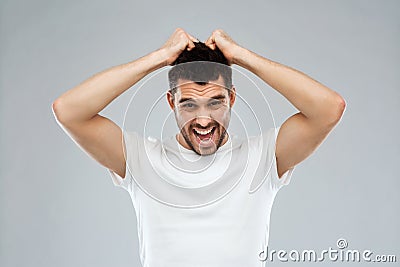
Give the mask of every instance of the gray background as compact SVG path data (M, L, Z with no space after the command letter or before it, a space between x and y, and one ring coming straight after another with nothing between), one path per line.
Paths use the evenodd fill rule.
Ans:
M151 1L62 1L58 0L24 1L1 0L0 32L1 55L0 76L1 153L0 180L0 266L139 266L135 215L129 196L124 190L114 187L107 170L85 154L58 126L51 111L51 103L61 94L101 70L136 59L160 47L178 26L204 41L215 28L222 28L238 43L259 54L302 71L341 94L347 100L347 109L341 122L317 151L297 167L290 185L280 191L275 201L271 216L270 249L300 250L311 249L319 251L333 247L340 236L347 239L350 249L370 249L376 254L395 254L400 258L399 178L395 171L399 161L400 148L398 120L400 101L399 85L400 35L398 12L400 8L400 1L235 1L224 2L212 1L165 1L158 3ZM297 110L285 99L271 88L268 94L278 126ZM123 113L133 92L129 90L101 112L122 127ZM327 265L331 263L274 263L270 265L310 266ZM338 263L358 267L357 263Z

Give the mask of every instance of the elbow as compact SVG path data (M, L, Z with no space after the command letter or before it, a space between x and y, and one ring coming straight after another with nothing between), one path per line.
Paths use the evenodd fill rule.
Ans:
M335 126L341 119L345 111L347 105L345 99L341 96L337 94L335 97L329 110L330 110L328 118L328 121L330 125Z
M52 104L52 106L51 106L53 114L56 120L61 124L62 124L66 121L65 118L65 112L63 112L63 107L62 109L63 104L63 100L61 98L57 98Z
M339 121L342 117L345 111L347 105L345 100L342 96L338 95L336 102L337 115L336 116L337 121Z
M59 116L60 112L59 108L60 104L60 99L58 98L55 100L54 100L51 106L52 110L52 112L54 116L57 120L59 120Z

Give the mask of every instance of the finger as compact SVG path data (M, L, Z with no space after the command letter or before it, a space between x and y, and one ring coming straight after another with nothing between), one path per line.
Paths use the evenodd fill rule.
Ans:
M195 44L190 40L189 39L187 46L187 50L189 51L193 49L194 47L195 49Z
M215 50L216 46L216 44L213 38L214 37L210 37L206 42L205 45L206 43L206 47L207 45L210 49Z
M205 44L208 46L213 43L215 43L214 36L212 35L206 40Z
M194 42L198 43L200 41L198 39L194 37L189 34L187 34L189 38L192 42Z
M207 46L211 49L214 50L216 48L216 44L214 43L209 43L205 46Z

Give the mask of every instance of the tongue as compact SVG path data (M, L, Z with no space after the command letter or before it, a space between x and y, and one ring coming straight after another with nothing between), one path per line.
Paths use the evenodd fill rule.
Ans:
M198 134L198 135L201 140L205 140L210 138L211 137L211 133L207 133L209 134L201 135L203 134Z

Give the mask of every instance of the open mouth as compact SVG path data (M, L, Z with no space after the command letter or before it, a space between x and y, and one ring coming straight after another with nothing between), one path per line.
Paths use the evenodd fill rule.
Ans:
M216 128L215 126L207 130L205 130L193 129L193 132L199 144L206 145L212 142L213 136Z

